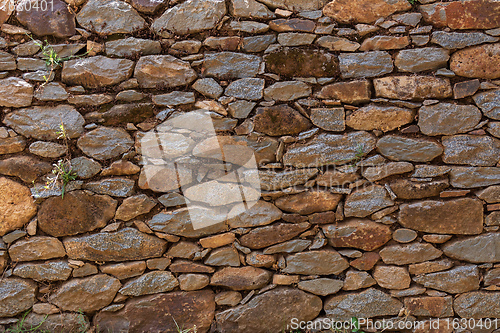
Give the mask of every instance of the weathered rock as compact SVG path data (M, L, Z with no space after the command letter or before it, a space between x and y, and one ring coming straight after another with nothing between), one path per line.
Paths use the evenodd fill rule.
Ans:
M416 239L418 235L416 231L410 229L400 228L395 230L392 236L393 239L400 243L407 243L411 242Z
M354 260L350 263L351 266L360 270L368 270L372 269L375 264L380 260L380 256L375 252L364 252L361 257Z
M376 282L370 274L364 271L348 270L345 275L345 279L344 283L343 290L355 290L367 288L376 284Z
M35 302L36 284L28 280L17 278L4 278L0 280L0 317L11 317L16 315L31 308Z
M209 278L207 275L199 274L183 274L178 277L179 282L181 290L188 291L190 291L202 289L208 285L209 283Z
M276 7L293 11L315 11L321 9L329 1L325 0L315 0L311 1L297 0L292 0L285 3L281 1L277 0L258 0L272 8L276 8Z
M484 92L479 93L473 96L474 101L476 104L482 111L485 116L492 119L500 120L500 105L499 107L500 99L500 90L491 90Z
M446 67L449 57L449 51L441 48L425 47L427 48L421 48L399 51L395 59L395 66L402 72L419 72L429 70L434 70L442 67Z
M90 329L90 324L87 316L77 313L59 313L59 309L53 305L52 306L56 308L56 312L51 314L39 314L34 311L26 316L24 322L25 327L38 327L39 330L54 333L71 333L78 332L78 330L86 330ZM36 305L42 303L37 303Z
M303 116L299 112L284 104L274 106L257 108L257 113L254 119L254 125L255 131L264 133L265 134L273 136L294 135L306 130L311 127L311 123Z
M296 239L297 240L292 240L266 248L263 252L265 254L288 253L292 253L304 251L312 243L310 240L306 240Z
M232 82L225 90L225 95L232 96L236 98L251 100L260 100L263 96L263 92L265 83L265 79L255 78L244 78Z
M338 296L332 296L326 299L324 306L324 310L329 317L338 320L349 320L353 317L370 318L380 316L397 315L404 305L395 298L391 297L387 294L374 288L369 289L358 293L351 293Z
M14 70L17 68L16 61L15 57L11 54L7 52L1 51L0 52L0 70ZM19 60L21 60L20 64L22 63L22 59Z
M347 126L357 130L365 130L367 131L377 129L385 132L393 130L413 121L415 115L415 111L409 109L391 106L380 106L376 104L371 104L356 110L347 117L346 122Z
M29 149L30 153L43 157L50 158L56 158L61 156L65 154L67 150L67 146L56 143L40 141L37 141L30 144Z
M412 164L408 162L391 162L378 166L372 167L368 167L362 171L363 176L370 181L373 182L380 180L393 175L401 174L413 171L414 168Z
M377 145L378 151L387 158L398 161L426 162L432 160L443 153L443 148L438 143L429 140L415 139L407 137L389 135L378 140Z
M261 184L261 189L267 191L272 191L286 188L306 183L309 179L313 177L318 173L318 169L298 169L294 170L284 171L279 172L269 171L259 171L259 176Z
M41 263L23 263L16 266L13 272L13 274L22 278L32 279L36 281L64 281L68 279L72 271L67 262L63 260L58 260L56 261L49 261Z
M151 26L152 30L159 34L164 31L168 31L177 34L182 35L196 33L205 30L213 29L219 21L226 13L226 9L225 2L220 0L189 0L171 8L164 12L162 16L155 20Z
M31 156L17 156L9 158L0 161L0 174L19 177L22 180L27 183L30 183L34 181L39 177L45 174L50 172L52 170L52 166L48 163Z
M331 224L322 227L324 233L327 238L329 238L329 242L334 248L341 247L355 248L367 251L371 251L380 247L390 240L392 234L390 229L388 226L368 220L358 219L351 219L346 222L342 222L337 224Z
M124 130L120 128L102 127L98 127L98 128L87 133L79 138L77 142L78 147L86 154L98 160L107 160L116 157L129 150L133 143L133 141L128 133Z
M337 293L341 289L344 284L344 282L340 280L331 279L325 278L317 278L319 279L308 280L299 282L296 286L300 289L316 295L325 296Z
M246 304L222 312L217 315L217 323L221 332L226 333L238 331L241 332L253 332L257 333L276 332L282 329L283 323L288 323L294 318L300 321L306 321L314 319L320 312L322 307L322 303L319 297L306 293L300 290L284 287L280 287L255 297Z
M229 28L232 30L240 32L253 33L255 34L267 32L269 30L269 26L266 24L254 21L233 21L229 23Z
M138 54L141 55L146 55L157 54L161 53L161 45L159 41L155 41L146 39L141 39L132 37L128 37L128 38L111 41L105 43L106 55L110 56L125 57L132 57Z
M252 77L256 75L260 66L262 60L259 56L228 52L207 54L204 59L203 68L205 75L215 77L221 79L228 79Z
M500 186L490 186L480 191L476 192L476 196L485 201L488 203L493 203L500 202Z
M423 134L430 135L450 135L467 132L475 128L481 119L482 115L478 108L471 105L462 105L447 103L440 103L428 106L424 106L419 109L419 113L418 124Z
M123 178L110 178L104 179L94 182L89 182L84 184L83 188L87 190L93 191L94 193L112 196L115 197L126 197L131 196L134 192L135 181L131 179Z
M405 298L404 303L406 308L415 316L434 317L434 318L453 317L453 310L452 306L453 302L453 297L412 297L410 298Z
M76 174L78 178L82 179L86 179L91 178L100 172L102 168L100 164L96 161L92 159L83 156L81 157L74 158L70 160L72 171Z
M248 233L240 237L240 243L244 246L253 249L259 249L263 248L292 239L309 228L309 223L290 224L286 223L282 223L274 225L257 228L254 229Z
M414 275L418 275L437 272L446 270L453 267L453 262L448 259L442 259L444 260L431 261L414 264L409 265L409 270L410 274Z
M92 121L101 123L107 126L115 126L126 123L138 123L143 121L154 115L153 110L153 105L150 103L136 103L132 104L121 104L115 105L108 110L104 112L94 112L86 114L85 117L88 121Z
M356 159L362 149L363 154L367 154L374 149L375 143L375 138L367 132L359 131L341 135L328 134L324 133L317 136L308 143L301 143L293 145L288 149L283 158L284 164L293 166L298 168L309 167L314 167L332 164L344 164Z
M373 273L373 276L379 286L383 288L390 289L404 289L409 288L411 281L410 276L406 267L390 266L376 266Z
M463 135L458 135L454 136L442 137L442 143L444 147L443 162L450 164L465 164L473 166L495 166L499 160L500 152L500 140L487 136Z
M294 18L292 19L280 19L274 20L269 22L269 25L272 30L279 32L289 32L296 31L309 32L313 32L316 26L314 21Z
M353 1L343 0L335 0L328 3L323 9L323 14L343 23L373 23L380 18L389 16L394 13L400 11L405 11L411 9L411 4L402 0L393 1L379 0L368 2L364 0L357 0Z
M86 313L92 313L110 304L114 298L121 285L118 279L109 276L104 274L98 274L90 277L70 280L62 285L54 294L50 296L50 302L56 305L63 310L70 311L82 311Z
M91 57L69 60L64 62L61 78L64 83L75 85L81 85L87 88L95 88L103 86L108 86L117 84L129 78L132 74L134 65L133 61L126 59L114 59L102 56ZM112 0L110 1L118 2L118 0Z
M212 266L229 266L236 267L240 266L240 260L238 252L235 248L231 247L224 247L213 250L203 263Z
M414 277L414 281L421 284L426 287L447 292L448 293L462 293L479 289L480 277L478 268L474 265L468 265L464 266L459 266L449 270L442 272L431 273Z
M294 254L287 257L286 262L286 267L283 271L283 273L291 274L314 275L330 275L332 274L337 275L349 267L348 263L337 251L331 250L322 250L320 251L311 251Z
M402 49L409 45L410 41L407 36L402 37L390 36L373 36L375 37L368 38L364 40L360 48L360 51L382 50Z
M233 290L250 290L262 288L270 281L272 274L266 270L249 266L239 268L227 267L222 269L213 274L211 278L210 285L219 286L229 288Z
M0 140L0 155L5 154L9 154L21 152L25 149L26 145L26 140L24 137L20 136L14 136L16 137L12 137L2 138Z
M454 300L454 310L461 318L473 318L477 319L484 318L497 318L500 314L500 308L497 306L500 301L500 292L474 291L460 295Z
M499 260L500 252L500 233L492 233L460 239L448 242L442 248L446 256L454 259L477 263L496 262Z
M446 179L427 182L420 182L413 181L406 179L398 179L390 183L391 190L395 193L398 198L403 199L419 199L437 196L441 193L440 192L449 187L449 183Z
M310 118L313 124L325 130L329 131L333 131L340 132L345 130L345 113L344 108L312 108Z
M383 248L379 253L384 263L388 264L403 265L422 262L435 259L442 255L442 251L432 246L431 244L414 242L415 243L411 243L402 245L393 245Z
M26 0L17 8L22 8L25 10L17 10L16 17L20 23L27 27L33 34L40 36L44 36L51 35L58 38L70 37L76 33L75 26L75 17L74 12L70 11L64 1L58 0L54 0L50 5L43 8L41 3L39 3L35 0Z
M76 111L74 107L67 105L59 105L55 107L45 106L37 106L30 108L18 110L8 114L4 119L4 123L11 127L19 133L25 136L43 140L52 140L57 139L60 125L64 125L68 138L75 138L82 134L85 121L79 112Z
M271 19L275 17L274 13L268 9L265 5L254 0L232 0L229 4L229 11L232 15L236 17L240 17L256 19Z
M317 95L318 98L327 99L337 99L344 103L351 104L355 104L368 102L371 97L371 85L369 80L354 80L356 81L344 82L340 82L324 86Z
M203 290L201 291L179 291L168 293L164 293L138 298L134 298L126 303L125 307L121 310L117 312L101 312L95 316L95 322L100 329L107 330L114 332L120 330L149 332L160 331L173 332L177 329L172 317L183 327L189 323L189 327L196 326L199 333L206 333L210 327L212 321L214 317L215 305L213 292L209 290Z
M286 81L282 82L278 82L268 87L264 91L264 95L266 99L272 99L278 101L291 101L302 97L306 97L310 95L312 90L310 86L304 82L296 81Z
M246 255L245 260L246 264L254 267L265 268L271 268L276 262L276 257L273 255L268 255L258 251L253 251ZM284 265L284 260L283 263Z
M229 215L233 217L228 220L228 224L231 228L250 227L254 227L267 225L281 218L283 213L273 204L262 200L260 200L250 207L245 207L246 205L242 203L236 206L230 211Z
M2 213L0 216L0 237L11 231L20 228L25 224L29 222L36 213L37 208L31 196L30 190L26 187L18 183L4 177L0 177L0 210Z
M307 191L297 194L295 194L278 198L275 202L276 206L282 210L287 212L296 213L303 215L308 215L314 213L334 210L342 198L342 196L338 194L333 194L326 191Z
M331 51L335 51L354 52L360 48L360 44L356 42L351 41L346 38L335 37L331 36L324 36L316 39L316 44L327 49Z
M212 206L223 206L242 201L241 196L248 198L251 200L258 198L260 194L258 191L253 188L234 183L225 183L217 181L209 181L192 186L184 190L184 195L189 201L198 202Z
M339 55L339 66L342 78L346 79L351 78L357 78L374 77L386 74L391 73L393 69L393 62L390 54L384 51L369 51L371 52L357 53L345 53Z
M272 44L276 42L276 38L274 34L270 34L266 35L261 35L248 37L244 37L242 40L241 47L243 51L250 52L261 52L265 50Z
M378 78L373 81L376 94L377 97L383 97L392 99L411 100L421 100L431 98L447 98L452 96L452 89L449 79L429 76L419 76L397 76Z
M106 226L107 222L113 218L115 213L117 201L108 196L102 195L90 195L82 191L73 191L66 194L64 200L60 197L51 197L44 201L41 206L38 215L38 226L45 233L56 237L74 235L94 230Z
M344 209L344 214L348 217L352 216L357 217L365 217L385 207L393 206L394 202L392 201L388 192L383 186L375 185L359 189L349 195L346 199Z
M130 280L119 290L120 294L128 296L139 296L158 293L163 292L170 291L179 285L179 283L175 277L169 272L161 271L153 271L140 276L140 277Z
M360 178L359 174L354 171L350 170L345 171L341 170L337 170L333 171L327 171L316 178L316 184L320 186L325 186L329 187L336 186L340 186L344 187L349 184L354 182Z
M15 8L15 6L10 6L8 2L4 1L2 4L2 8L0 10L0 25L2 25L7 21L14 10Z
M460 198L455 200L445 201L436 201L430 200L400 205L399 223L405 227L415 230L429 233L448 234L478 234L482 232L483 224L483 206L481 201L468 198Z
M419 7L425 21L429 22L437 27L448 27L452 29L489 29L498 27L500 22L500 16L498 13L498 5L495 1L487 0L481 0L479 1L441 2L425 5Z
M197 78L197 74L191 67L189 63L169 55L148 55L140 58L135 67L134 74L135 79L136 77L141 88L156 88L159 86L168 88L185 85L191 83Z
M450 69L456 74L460 76L472 78L491 79L500 78L500 69L494 65L500 61L500 43L496 43L494 44L488 44L467 48L453 53L450 63Z
M129 262L115 264L111 264L101 265L100 269L102 273L112 275L117 278L121 280L141 275L145 271L146 267L146 263L143 261L127 261Z
M137 11L148 14L153 14L157 12L159 10L167 5L166 1L160 0L162 1L152 0L130 0L129 2Z
M327 77L336 76L338 73L338 62L335 56L322 51L312 50L306 50L295 48L284 48L277 51L267 54L264 58L266 65L266 69L270 72L288 77L309 77L313 76L318 77Z
M139 169L141 168L129 161L119 160L120 161L113 162L109 167L101 171L101 176L109 176L116 175L120 176L125 175L131 175L136 174L141 170Z
M452 186L460 188L470 188L486 186L500 184L500 168L490 167L453 167L451 171L449 172L450 176L450 182Z
M9 255L12 261L28 261L41 260L64 257L66 253L62 243L56 238L44 236L38 236L23 240L18 241L9 247Z
M431 42L439 45L447 49L459 49L467 47L485 43L489 43L498 41L498 38L494 37L478 32L463 33L453 32L436 31L432 33L432 37Z
M156 206L156 202L144 194L140 194L135 196L126 198L119 207L116 212L115 219L123 220L124 221L128 221L140 215L148 213L152 208Z
M126 34L135 32L144 28L147 26L146 22L129 4L124 1L114 0L89 0L79 12L77 16L77 20L80 25L86 29L103 35L108 35L122 33Z
M161 256L166 248L166 242L156 237L142 233L132 228L125 228L116 232L106 233L101 233L84 236L65 238L63 241L67 251L69 258L77 260L110 261L138 260L157 257Z

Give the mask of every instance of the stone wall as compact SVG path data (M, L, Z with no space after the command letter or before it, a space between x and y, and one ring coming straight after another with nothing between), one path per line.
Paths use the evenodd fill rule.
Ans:
M479 332L466 325L454 330L444 319L461 318L500 318L500 1L478 0L409 3L405 0L170 0L81 0L21 2L15 10L4 0L0 12L0 227L0 332L14 324L31 308L22 325L59 332L177 332L174 324L202 332L279 333L296 320L367 318L425 322L425 326L407 332ZM75 175L64 188L59 180L49 183L56 166L71 168ZM48 66L45 59L51 49L61 58L61 66ZM436 331L428 326L438 317L443 325ZM205 126L215 129L216 136L198 128ZM242 194L253 200L238 203ZM252 179L259 181L257 188L251 188ZM245 162L256 161L258 170Z

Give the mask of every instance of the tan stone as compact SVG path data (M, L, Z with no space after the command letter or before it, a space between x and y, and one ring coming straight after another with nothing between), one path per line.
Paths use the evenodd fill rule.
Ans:
M304 215L308 215L314 213L334 210L340 201L342 196L338 194L334 194L324 191L309 191L288 196L284 196L276 200L275 205L283 211Z
M133 261L131 262L127 262L115 264L110 264L101 266L100 269L102 273L108 274L112 275L121 280L141 275L145 271L146 267L146 263L143 261Z
M377 97L383 97L392 99L413 100L421 100L431 98L448 98L452 96L452 88L449 79L429 76L421 76L416 75L412 76L394 76L374 79L373 83Z
M359 23L372 23L382 17L386 17L398 11L405 11L411 9L411 4L404 0L389 1L387 0L334 0L327 4L323 9L324 15L328 16L342 23L350 23L354 22Z
M36 206L34 203L30 190L26 187L18 183L4 177L0 177L0 237L11 231L20 228L25 224L29 222L36 213Z
M31 261L65 257L66 253L63 245L57 238L44 236L38 236L18 241L9 247L9 255L12 261Z
M302 223L296 224L283 223L279 224L273 225L254 229L240 238L240 244L252 249L260 249L282 242L289 240L293 238L308 229L310 225L309 223Z
M416 316L435 317L433 318L449 317L453 316L453 312L452 305L453 300L452 297L413 297L411 298L405 298L404 302L405 308L409 311L411 315Z
M235 239L235 234L233 233L224 233L222 234L216 235L200 239L200 244L205 248L215 248L224 246L233 243Z
M331 245L335 247L342 247L357 248L366 251L371 251L382 246L391 239L391 231L388 226L365 219L352 219L348 221L336 224L327 225L322 227L326 237L328 237Z
M272 283L278 285L290 285L296 283L298 283L300 280L300 276L298 275L288 275L278 274L274 274L273 276Z
M414 275L418 275L436 272L445 270L450 268L453 267L453 262L452 262L448 259L442 259L444 260L431 261L420 263L413 264L409 265L409 270L410 274Z
M216 272L212 277L210 283L211 285L225 287L234 290L250 290L262 288L264 286L271 280L271 273L266 270L258 268L246 266L241 268L226 267L221 270Z
M344 82L340 82L324 86L321 90L316 96L323 99L337 99L344 103L351 104L355 104L368 102L371 97L371 86L370 81L366 80L355 80L357 81Z
M370 104L372 105L365 106L356 110L346 118L346 125L357 130L364 130L368 131L376 129L381 130L385 132L393 130L413 121L415 115L415 111L409 109L391 106L380 106L376 104Z
M363 41L359 50L362 51L379 50L383 50L402 49L409 45L410 41L408 36L399 37L393 36L373 36L375 37L368 38Z
M376 266L373 273L373 277L382 288L391 289L405 289L409 287L411 282L411 279L407 269L405 267L389 266Z
M493 79L500 78L500 69L497 65L500 61L500 43L493 44L487 44L479 46L476 46L460 50L453 54L450 61L450 69L457 75L470 78Z

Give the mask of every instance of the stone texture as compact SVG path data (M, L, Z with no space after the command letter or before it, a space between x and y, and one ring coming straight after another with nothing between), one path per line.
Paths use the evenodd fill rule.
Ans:
M353 317L366 318L370 318L380 316L397 315L403 306L401 302L395 298L391 297L387 294L374 288L371 288L358 293L351 293L338 296L331 296L325 300L324 309L328 316L337 320L349 320Z
M18 183L4 177L0 177L0 210L3 214L0 214L0 236L2 236L9 232L20 228L25 224L29 222L36 213L37 208L31 196L30 190L26 187Z
M124 221L128 221L140 215L148 213L152 208L156 206L156 202L143 193L138 195L126 198L118 208L116 212L115 218Z
M78 147L86 154L98 160L107 160L116 157L129 150L133 143L132 139L126 131L120 128L104 127L98 127L98 128L87 133L79 138L77 142Z
M286 287L280 287L256 296L246 304L222 312L217 315L217 323L221 333L240 332L253 332L257 333L276 332L282 329L283 323L288 323L294 318L300 321L306 321L314 319L320 312L322 308L322 300L317 296L311 295L303 291Z
M164 7L166 5L166 1L148 0L130 0L129 2L137 11L148 14L153 14Z
M379 253L384 263L388 264L403 265L422 262L435 259L442 255L442 251L432 246L431 244L414 242L415 243L411 243L402 245L394 245L388 246L381 250Z
M135 67L134 76L137 80L141 88L156 88L159 86L167 88L186 85L192 82L197 78L197 74L191 67L189 63L181 60L170 55L148 55L140 58Z
M264 57L267 71L287 77L309 77L313 76L318 77L328 77L338 75L338 62L335 56L325 52L316 50L306 50L295 48L283 48L268 54Z
M283 171L279 172L269 171L259 171L259 176L261 184L261 189L267 191L272 191L303 184L318 173L318 170L313 168L309 169L300 169Z
M242 54L231 52L221 52L217 53L207 54L204 59L203 64L203 71L206 75L221 79L231 79L252 77L256 75L262 60L260 57L253 55Z
M130 261L122 263L101 265L100 269L102 273L112 275L117 278L121 280L141 275L145 271L146 267L146 263L143 261Z
M78 178L82 179L86 179L91 178L100 172L102 168L100 164L96 161L92 159L83 156L71 159L71 166L73 171L77 176Z
M254 119L254 125L255 131L273 136L292 135L298 134L301 132L310 128L311 124L308 120L297 111L284 104L274 106L257 108L257 113Z
M13 137L9 137L0 139L0 155L7 154L9 154L21 152L25 149L26 145L26 139L25 139L21 136L17 136Z
M337 275L349 267L348 261L341 257L339 253L333 250L322 250L320 251L311 251L294 254L287 257L286 262L286 268L281 272L289 274L316 275L330 275L332 274Z
M376 284L376 282L370 274L364 271L348 270L346 273L343 289L348 291L361 289L368 288Z
M22 278L31 279L37 281L64 281L68 279L72 271L67 262L63 260L58 260L56 261L48 261L41 263L23 263L16 266L13 272L13 274Z
M371 85L369 80L356 80L348 82L340 82L327 85L323 87L317 95L318 98L327 99L337 99L344 103L349 104L355 104L364 103L369 101L371 97Z
M100 123L107 126L117 126L126 123L139 123L154 115L153 110L153 105L150 103L136 103L132 104L123 104L115 105L105 112L92 112L85 115L86 120ZM157 104L155 98L152 100Z
M129 4L124 1L114 0L89 0L79 12L77 16L77 20L80 25L86 29L104 35L109 35L121 33L132 33L142 29L147 26L146 22Z
M248 208L243 203L236 206L230 211L230 216L235 216L228 220L228 225L232 228L242 228L262 226L267 225L282 218L282 212L273 204L259 199L255 204Z
M125 57L132 57L138 54L143 55L148 55L161 53L161 46L160 42L146 39L135 38L133 37L129 37L127 38L110 41L105 43L106 55L110 56Z
M443 162L450 164L465 164L473 166L494 166L497 164L500 153L500 140L487 136L461 135L455 136L442 137L442 143L444 147Z
M447 98L452 96L452 89L449 79L429 76L394 76L374 79L373 83L377 97L383 97L392 99L411 100L422 100L430 98Z
M410 41L407 36L400 37L392 36L373 36L375 37L368 38L363 41L359 50L362 51L379 50L383 50L402 49L409 45Z
M328 131L340 132L345 130L345 112L343 108L312 108L310 118L314 125Z
M491 90L484 92L479 93L473 96L473 99L476 104L481 110L486 117L497 120L500 120L500 105L499 107L500 99L500 90ZM490 121L490 125L492 124Z
M493 167L453 167L451 171L449 172L450 176L450 184L455 187L462 188L470 188L500 184L500 169Z
M207 275L201 274L183 274L178 277L178 278L181 290L188 291L190 291L202 289L208 285L209 283L209 278Z
M244 246L253 249L261 249L293 238L308 229L309 223L290 224L286 223L282 223L253 229L252 231L240 237L240 243Z
M307 191L301 193L288 196L284 196L279 198L275 201L275 205L283 211L305 215L313 214L318 212L331 211L335 209L342 198L342 196L338 194L334 194L324 191Z
M362 171L363 176L370 181L374 182L385 178L390 176L395 175L411 172L414 168L412 164L408 162L391 162L378 166L372 167L368 167Z
M482 115L478 108L471 105L462 105L447 103L439 103L434 105L424 106L419 109L418 125L423 134L434 136L437 135L450 135L467 132L475 128L481 119Z
M493 203L500 202L500 186L490 186L480 191L476 192L476 196L481 199L487 202L488 203Z
M247 266L241 268L229 267L223 268L212 275L210 283L211 285L224 287L234 290L250 290L262 288L270 281L272 275L269 271L259 268Z
M399 199L419 199L437 196L444 190L449 187L449 183L446 179L431 181L427 182L413 181L406 179L397 179L389 184L391 189Z
M449 50L439 48L425 47L427 48L422 48L407 50L403 50L398 53L395 59L395 66L402 72L418 72L437 69L442 67L446 67L449 57Z
M393 160L400 161L423 162L427 162L432 160L443 153L443 148L436 142L428 140L415 139L401 136L388 135L378 140L377 145L378 151L384 156Z
M411 4L402 0L393 1L379 0L367 2L366 0L357 0L353 1L345 0L335 0L328 3L323 9L323 14L343 23L374 23L377 19L388 16L396 12L409 10L411 8Z
M38 236L27 239L18 241L9 247L9 256L12 261L28 261L41 260L64 257L66 253L62 243L56 238L44 236Z
M356 42L351 41L346 38L335 37L331 36L324 36L316 39L316 44L327 49L331 51L335 51L354 52L360 48L360 44Z
M498 41L498 38L493 37L479 32L474 32L464 33L452 32L436 31L432 33L432 37L431 42L439 45L447 49L461 49L466 47L473 46L485 43L489 43Z
M498 27L500 20L500 16L498 13L498 5L495 1L487 0L472 1L451 2L440 2L424 5L419 7L425 21L429 22L437 27L448 27L452 29L489 29Z
M180 284L175 277L169 272L161 271L153 271L140 276L134 279L127 281L119 290L120 294L128 296L139 296L164 292L171 291Z
M410 274L415 275L420 275L424 274L437 272L446 270L454 266L453 262L448 259L441 259L443 260L430 261L414 264L409 265L409 270Z
M237 98L251 100L260 100L263 96L263 92L265 83L265 79L255 78L244 78L232 82L225 90L225 95L230 96Z
M410 287L411 279L407 269L405 267L391 266L376 266L373 272L373 276L379 286L383 288L390 289L405 289Z
M4 1L2 2L2 6L0 10L0 25L3 25L9 18L15 8L13 7L15 6L10 6L9 7L8 2Z
M67 150L66 146L51 142L37 141L30 144L29 149L30 153L43 157L50 158L56 158L61 156L65 154Z
M464 266L459 266L446 271L426 274L414 277L413 280L418 283L419 283L428 288L444 291L448 293L462 293L479 289L480 277L478 268L474 265L468 265Z
M125 228L116 232L104 233L100 233L89 235L65 238L63 241L69 258L77 260L110 261L139 260L161 256L166 248L166 242L156 237L142 233L132 228Z
M344 282L340 280L331 279L325 278L319 278L317 279L302 281L297 284L297 287L302 290L306 291L315 295L325 296L337 293L341 289L344 284Z
M454 301L454 310L461 318L473 318L477 319L484 318L498 318L500 314L500 310L498 304L500 301L500 292L475 291L459 295Z
M500 43L494 44L487 44L479 46L475 46L458 51L453 54L450 61L450 69L457 75L470 78L493 79L500 78L500 69L495 65L500 59Z
M256 19L270 19L275 18L275 14L271 11L265 5L254 0L231 0L229 4L229 11L232 15L236 17L240 17Z
M209 254L204 263L211 266L229 266L236 267L240 266L240 260L238 252L235 248L231 247L223 247L214 250Z
M100 195L91 195L81 191L73 191L66 194L64 200L60 197L51 197L44 201L40 207L38 215L38 225L41 230L49 235L57 237L74 235L91 231L106 226L107 222L113 218L116 211L117 201L108 196Z
M394 205L394 203L391 199L389 194L383 186L374 185L368 187L362 188L350 194L346 199L344 209L344 216L365 217L383 208Z
M465 238L457 239L446 243L442 248L446 256L454 259L477 263L497 262L499 260L500 252L500 233L491 233Z
M11 127L19 133L27 137L31 137L42 140L54 140L59 136L58 132L62 123L66 129L68 138L75 138L82 134L85 121L81 114L76 111L74 107L67 105L59 105L54 107L46 106L36 106L32 108L21 109L8 114L4 119L4 123Z
M323 226L322 228L325 235L329 240L329 242L334 248L341 247L355 248L367 251L371 251L382 246L391 239L391 231L389 227L369 220L359 219L350 219L349 221Z
M385 132L393 130L413 121L415 116L415 112L409 109L391 106L380 106L376 104L370 104L356 110L346 118L346 125L356 130L363 130L367 131L377 129Z
M346 79L351 78L357 78L374 77L393 72L393 62L390 54L384 51L369 51L371 52L357 53L351 53L353 54L345 53L339 55L339 65L342 78Z
M156 19L151 26L152 30L159 34L163 31L167 31L180 35L191 34L214 28L219 21L226 13L226 9L225 2L220 0L190 0L170 8L164 12L162 16Z
M104 274L100 274L85 278L71 280L63 284L55 293L50 296L50 302L56 305L63 310L70 311L82 311L86 313L92 313L110 304L121 286L119 280Z
M69 60L64 62L61 78L63 82L72 85L81 85L87 88L97 88L101 86L108 86L117 84L129 78L132 74L134 65L133 61L126 59L115 59L102 56L96 56L90 57ZM122 2L117 0L110 0L113 2Z
M38 177L50 172L53 166L48 163L31 156L15 156L0 161L0 174L17 177L26 183L30 183L38 179Z
M278 82L268 87L264 91L264 95L266 99L270 99L278 101L291 101L302 97L306 97L310 95L312 90L310 86L303 82L297 81L286 81L282 82Z
M76 33L75 26L75 15L67 8L67 4L63 1L59 0L55 0L43 9L42 4L35 1L37 0L26 0L22 6L25 10L17 10L16 17L20 23L27 27L31 32L38 36L45 36L50 35L59 38L70 37Z
M16 278L4 278L0 280L0 317L12 317L31 308L35 302L36 284L27 280Z
M34 312L27 315L24 321L25 327L38 327L39 330L54 333L78 332L78 330L86 330L90 329L90 324L87 316L76 313L57 313L61 310L57 309L56 314L38 314Z
M296 167L314 167L332 164L344 164L356 159L361 147L364 155L373 150L375 145L375 138L367 132L359 131L341 135L328 134L326 133L320 134L307 143L300 143L290 146L282 159L284 164Z
M460 198L455 200L443 201L439 201L429 200L407 204L401 204L398 222L403 226L415 230L429 233L448 234L478 234L482 232L483 224L483 206L480 201L469 198Z
M453 301L452 297L427 297L417 297L405 298L404 303L406 308L415 316L420 316L438 318L449 317L453 316L453 306L452 308Z

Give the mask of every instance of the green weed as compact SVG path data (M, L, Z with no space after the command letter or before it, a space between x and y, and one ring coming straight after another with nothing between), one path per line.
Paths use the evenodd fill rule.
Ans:
M47 315L45 315L45 316L41 322L36 326L26 327L24 327L27 315L28 315L31 310L27 310L23 315L21 319L13 326L9 328L4 332L9 333L25 333L29 332L46 333L50 333L49 331L43 330L38 330L45 321L47 317Z

